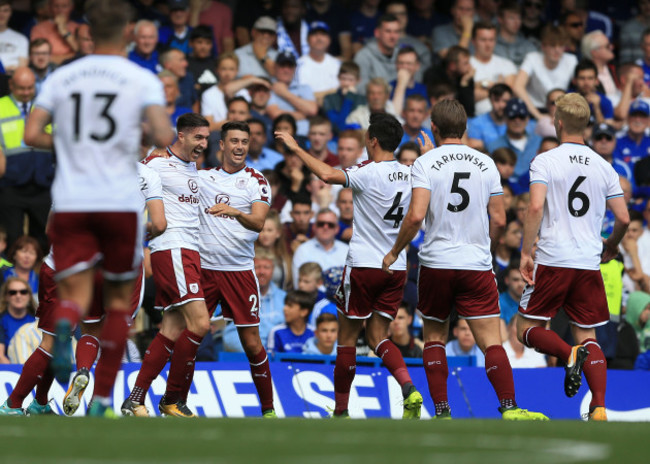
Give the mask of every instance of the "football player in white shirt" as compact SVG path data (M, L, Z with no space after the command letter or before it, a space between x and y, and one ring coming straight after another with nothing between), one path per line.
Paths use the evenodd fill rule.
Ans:
M199 223L199 187L196 161L206 148L209 134L209 122L200 114L188 113L178 117L177 126L178 139L167 150L167 158L155 155L146 159L147 166L157 171L161 178L167 227L164 233L150 242L151 260L156 288L156 306L164 310L161 329L148 348L133 390L120 409L124 415L148 416L144 402L145 396L151 384L164 367L171 352L171 362L165 395L161 398L158 408L161 414L182 417L196 417L186 405L186 396L192 381L194 370L194 361L199 345L209 329L209 315L206 308L200 274L200 260L198 243Z
M560 97L555 103L556 109L554 125L561 142L559 147L539 155L530 164L530 202L525 222L520 269L527 284L520 303L518 322L518 338L525 345L566 362L566 371L564 385L566 396L573 397L581 386L581 374L583 369L592 394L589 410L589 420L607 421L605 405L606 375L606 359L596 340L595 327L606 324L610 317L599 263L609 261L619 253L618 246L627 229L629 217L618 176L613 167L584 144L583 133L588 124L590 111L587 101L576 92ZM573 337L579 344L572 348L554 332L545 328L548 321L555 316L561 306L570 320ZM614 213L615 222L612 234L603 243L600 233L606 206ZM539 239L533 261L532 250L539 232Z
M148 131L156 145L163 146L173 140L173 132L164 108L164 96L160 81L124 57L128 36L129 6L122 1L98 0L88 3L87 13L96 52L55 71L43 85L25 129L25 142L34 147L50 149L54 146L57 152L57 169L51 195L56 208L49 233L54 251L60 301L57 311L56 338L51 366L60 382L67 382L71 368L70 332L88 310L92 297L95 266L100 260L106 282L105 300L107 313L101 335L103 350L96 369L94 402L89 415L111 415L111 392L128 336L128 316L134 280L139 272L141 258L138 252L141 242L137 165L142 118L146 118ZM51 123L57 128L53 135L47 133L46 126Z
M454 306L460 318L466 319L480 349L484 352L486 372L499 400L502 418L508 420L549 420L543 414L531 412L517 407L511 366L501 343L497 284L492 269L491 245L495 246L506 222L499 173L491 158L463 144L461 140L466 129L467 117L463 106L456 100L444 100L434 106L431 113L432 129L438 148L434 149L426 139L428 151L414 162L412 173L412 200L395 244L383 261L384 270L391 273L390 267L419 230L426 215L426 228L424 241L419 253L418 309L423 316L425 345L423 352L423 361L437 418L451 418L447 394L447 382L448 372L445 348L449 327L449 317Z
M235 324L244 350L249 360L252 377L260 399L262 416L266 418L276 417L273 405L273 387L267 354L262 344L259 333L260 290L254 270L254 243L263 227L271 202L271 190L264 176L258 171L246 166L250 136L250 128L246 122L231 121L224 124L222 128L220 146L223 153L223 163L221 167L199 172L201 211L200 243L202 281L208 309L212 312L220 302L224 319Z
M400 164L393 155L403 137L403 128L395 117L382 113L370 115L370 126L364 138L370 160L343 170L333 168L302 150L290 134L277 132L275 137L282 141L302 159L306 166L325 182L352 188L354 206L353 231L341 286L337 292L337 306L340 313L336 364L334 372L335 398L335 416L347 416L350 390L355 374L356 358L356 341L365 321L367 337L369 344L401 386L404 399L404 418L420 419L422 396L414 387L400 351L388 337L388 329L391 321L395 318L401 302L406 278L406 252L400 253L390 275L381 271L383 255L392 247L410 200L410 167Z

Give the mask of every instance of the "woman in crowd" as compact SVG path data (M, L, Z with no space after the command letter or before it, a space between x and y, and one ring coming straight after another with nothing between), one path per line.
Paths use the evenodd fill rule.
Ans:
M32 290L26 281L18 277L8 277L1 288L0 295L0 364L8 364L10 362L6 354L6 349L17 330L23 325L35 321L36 304L33 297Z

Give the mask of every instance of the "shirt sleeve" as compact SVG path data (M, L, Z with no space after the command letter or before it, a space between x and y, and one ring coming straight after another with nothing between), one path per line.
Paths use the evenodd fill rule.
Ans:
M144 190L144 195L147 201L155 199L163 199L163 193L161 179L158 173L152 169L150 169L146 178L146 187Z
M418 158L413 165L411 170L412 188L424 188L428 190L431 190L430 180L428 178L425 171L424 163L421 162L421 158Z
M499 172L496 168L496 166L493 167L495 168L490 170L491 177L490 178L490 196L503 195L503 189Z
M525 71L529 76L533 74L534 74L535 61L537 61L535 59L537 52L531 52L526 55L520 69L521 70Z
M165 100L162 81L153 74L147 71L146 70L143 74L147 76L147 80L143 79L144 85L142 89L142 99L143 107L154 105L165 106Z
M622 189L620 185L620 177L618 173L611 167L607 166L608 170L607 187L607 200L619 197L623 197L623 193Z
M540 157L535 157L530 165L530 184L541 183L548 185L549 181L548 173L545 164Z
M362 191L367 184L367 175L368 169L362 169L364 164L358 164L347 168L343 171L346 176L346 184L343 186L346 188L351 188L355 191Z
M271 196L271 190L266 179L262 174L258 172L254 172L252 176L253 178L252 186L250 191L251 197L251 203L258 202L264 202L270 206L272 201Z

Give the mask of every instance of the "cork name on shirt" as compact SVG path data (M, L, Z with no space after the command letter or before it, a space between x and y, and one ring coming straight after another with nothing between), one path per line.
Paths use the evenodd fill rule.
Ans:
M441 155L440 160L436 160L434 164L430 167L435 170L440 172L440 168L444 167L444 165L452 161L469 161L479 168L482 172L486 172L488 168L478 157L472 154L468 153L458 153L454 154L453 153L446 155Z
M570 162L575 164L576 163L585 165L589 165L591 159L587 156L579 155L570 155L569 158Z
M408 182L409 180L409 175L408 173L398 172L393 172L388 174L388 179L390 182L403 181Z

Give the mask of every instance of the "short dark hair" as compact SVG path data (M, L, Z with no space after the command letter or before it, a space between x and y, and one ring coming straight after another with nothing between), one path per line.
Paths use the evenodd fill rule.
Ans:
M311 210L312 206L312 203L311 198L308 194L304 193L300 193L292 197L292 210L294 206L299 204L306 205L310 207Z
M322 313L317 317L316 322L316 327L320 326L322 323L333 322L338 322L336 315L328 312L324 312L326 313Z
M285 113L276 117L273 121L272 128L272 132L275 133L277 128L277 125L281 122L288 122L292 127L294 137L297 131L297 126L295 118L291 114Z
M505 12L513 12L517 13L521 15L522 12L520 3L516 0L502 0L498 6L497 15L502 18Z
M449 84L445 82L429 82L427 85L427 94L430 99L434 98L437 100L444 95L455 94L454 88Z
M454 45L448 49L447 55L445 59L445 63L457 63L460 56L464 56L468 57L471 56L470 51L466 48L458 45Z
M512 89L509 85L502 83L498 83L494 85L489 89L489 98L499 98L503 96L507 92L512 95L514 94Z
M235 102L241 102L245 103L249 111L250 111L250 102L245 98L242 96L235 96L227 101L227 108L229 109L231 104Z
M85 10L87 19L90 27L90 33L93 40L96 44L121 40L124 28L127 26L134 16L134 12L131 6L122 0L92 0L87 3Z
M520 260L518 259L513 259L508 265L504 271L503 277L508 277L510 273L514 270L515 270L519 271L520 265ZM507 224L508 225L509 225L514 222L518 222L516 221L518 220L514 219Z
M192 41L198 39L207 39L211 41L213 40L212 26L200 25L195 27L194 27L190 33L189 40Z
M401 145L398 150L395 156L398 161L401 161L401 157L402 153L406 150L410 150L416 152L418 157L421 156L421 149L420 147L417 143L410 141Z
M398 51L397 56L398 57L405 54L411 53L415 54L416 58L417 61L420 62L419 56L415 48L409 45L404 45L400 47Z
M221 134L221 139L226 140L227 133L230 131L241 131L245 132L250 135L250 129L247 123L243 121L229 121L222 125Z
M406 300L402 300L400 304L398 309L405 309L406 312L411 316L415 315L414 314L413 308L411 304L407 301Z
M249 127L253 124L261 125L263 129L264 134L266 135L267 128L266 123L262 120L258 118L249 118L246 122L248 123Z
M417 102L428 104L427 100L423 95L415 93L410 95L406 97L404 104L404 108L406 108L406 104L410 101Z
M493 162L500 164L506 164L512 166L516 165L517 159L517 155L513 150L508 147L501 147L494 150L492 154Z
M382 14L377 20L375 29L379 29L385 23L393 22L397 22L399 21L397 17L395 15L391 14Z
M315 302L314 296L307 292L299 290L294 290L289 292L288 292L285 298L285 304L297 304L301 309L305 309L311 312L314 306Z
M209 122L201 115L197 113L187 113L180 116L177 120L176 129L177 133L184 132L188 130L192 130L201 127L209 127Z
M371 139L375 138L382 149L387 151L394 152L399 145L404 133L403 128L399 121L392 115L385 113L372 113L370 116L370 125L368 129L369 138Z
M485 21L480 21L476 23L475 23L472 29L472 38L473 40L476 36L477 32L480 30L494 30L496 34L496 27L493 23Z
M360 77L360 68L356 62L352 61L346 61L341 64L339 69L338 76L342 74L353 74L358 80Z
M15 256L18 251L27 246L32 246L37 254L36 265L42 260L43 256L43 252L41 247L37 240L31 236L23 235L14 241L12 245L7 254L8 259L15 265Z
M643 214L639 211L630 208L629 212L629 216L630 222L635 221L639 221L643 223L644 219Z
M585 58L580 60L574 69L574 78L577 78L580 72L587 70L592 70L595 76L598 77L598 70L594 62L589 59Z
M51 53L52 47L51 43L47 39L43 38L37 38L32 40L29 43L29 48L28 52L31 53L33 49L42 45L47 44L49 47Z
M462 104L455 99L443 100L436 103L432 109L431 116L431 120L436 127L441 138L462 138L467 126L467 114Z

